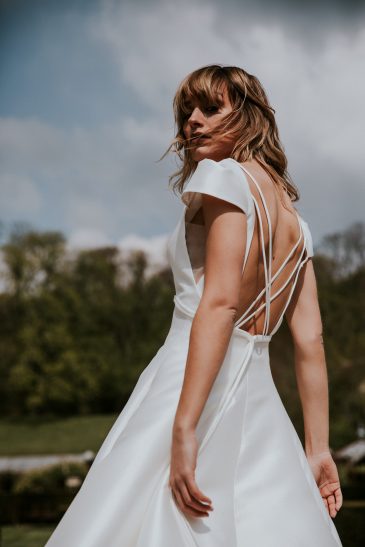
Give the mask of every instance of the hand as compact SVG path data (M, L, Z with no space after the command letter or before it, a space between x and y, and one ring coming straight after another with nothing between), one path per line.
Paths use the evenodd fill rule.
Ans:
M212 501L199 489L195 481L195 471L197 460L198 445L194 431L178 432L174 431L172 444L169 483L175 502L182 512L188 516L197 517L209 516L208 511L214 510L211 505Z
M307 455L307 459L312 471L325 505L331 517L334 518L341 507L343 500L337 468L329 451L326 451L316 454Z

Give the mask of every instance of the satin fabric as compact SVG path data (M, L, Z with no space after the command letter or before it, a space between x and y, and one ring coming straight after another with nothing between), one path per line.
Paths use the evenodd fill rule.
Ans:
M131 396L104 441L83 484L46 545L50 547L329 547L342 546L333 522L326 509L312 474L299 438L280 399L271 375L269 352L271 335L252 335L235 326L224 360L209 395L197 427L199 447L198 462L195 475L198 486L212 499L214 509L207 518L186 517L176 505L168 485L172 427L183 381L192 321L201 297L204 281L195 282L185 245L185 208L177 225L168 242L168 254L175 282L174 308L170 329L163 344L141 374ZM189 194L197 199L199 191L214 192L215 182L227 200L238 203L249 217L247 238L252 237L253 208L248 195L248 184L243 193L244 175L233 162L202 160L200 170L191 179L183 196L183 201ZM307 254L313 252L309 228L305 227ZM230 183L222 186L220 179Z

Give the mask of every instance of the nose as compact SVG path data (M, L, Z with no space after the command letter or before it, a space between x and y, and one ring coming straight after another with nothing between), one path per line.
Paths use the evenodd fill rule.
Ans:
M193 126L196 125L202 124L204 120L203 119L203 115L201 111L197 106L192 112L189 117L188 120L189 125Z

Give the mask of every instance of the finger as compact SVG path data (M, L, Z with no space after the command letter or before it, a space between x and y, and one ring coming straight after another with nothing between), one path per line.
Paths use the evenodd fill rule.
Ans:
M184 502L180 493L177 489L172 489L172 492L174 496L176 503L178 507L183 513L187 513Z
M336 489L334 494L335 494L336 504L336 508L338 511L341 507L343 502L343 497L342 493L341 488L337 488L339 489Z
M335 516L337 512L335 506L335 498L333 495L329 495L331 496L328 496L327 501L329 508L330 516L333 517Z
M211 499L204 494L198 487L194 478L189 476L186 480L187 485L190 493L194 498L200 502L204 502L210 504L208 505L212 505L212 503Z
M191 495L186 484L184 483L183 483L179 485L180 491L181 494L186 504L187 505L194 508L199 511L204 513L208 510L212 510L210 507L198 501L194 498Z
M209 513L204 514L199 511L197 511L191 507L185 505L184 501L178 489L173 489L172 491L174 495L177 502L177 504L179 508L183 513L193 517L196 517L209 516Z

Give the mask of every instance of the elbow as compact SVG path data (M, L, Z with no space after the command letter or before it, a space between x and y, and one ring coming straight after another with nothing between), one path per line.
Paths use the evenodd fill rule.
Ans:
M209 315L222 316L226 317L233 325L238 317L238 303L234 300L224 295L220 294L213 295L215 296L210 296L202 297L201 302L202 307L204 307Z
M303 333L294 340L295 347L298 352L303 355L312 355L322 349L324 345L323 337L323 333L321 329L319 330L314 330L310 332Z

